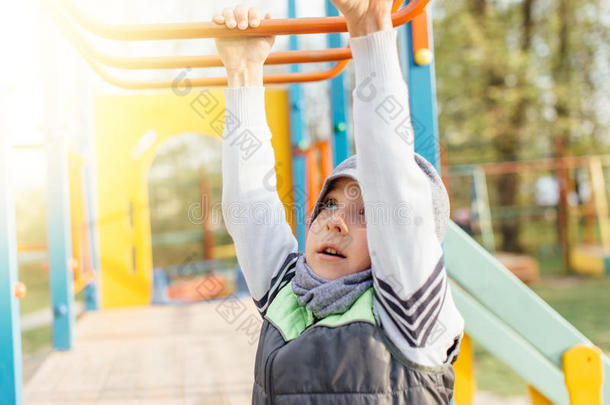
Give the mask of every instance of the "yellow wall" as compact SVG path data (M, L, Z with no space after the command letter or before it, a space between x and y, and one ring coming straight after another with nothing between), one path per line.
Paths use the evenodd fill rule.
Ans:
M99 236L100 244L102 304L104 308L138 305L146 305L150 303L152 283L152 255L148 198L147 174L158 146L174 136L189 133L220 137L224 124L224 98L222 89L200 90L196 89L185 95L177 95L171 91L132 95L97 95L95 102L97 193ZM290 205L292 183L290 153L288 103L287 91L282 89L268 89L266 100L267 117L272 131L278 177L282 179L278 191L285 204ZM133 208L130 215L130 203Z

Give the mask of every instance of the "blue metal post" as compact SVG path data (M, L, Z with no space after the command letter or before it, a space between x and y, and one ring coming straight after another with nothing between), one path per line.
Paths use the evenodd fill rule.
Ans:
M90 236L89 240L91 256L91 262L96 273L94 280L85 287L85 307L87 311L99 309L99 283L101 267L98 252L96 211L94 201L94 173L93 162L89 160L84 169L84 174L86 201L85 202L89 220L88 227ZM88 154L89 159L92 158L92 154Z
M412 51L408 48L407 41L407 27L409 27L409 24L404 24L394 29L398 30L398 39L399 59L401 66L403 69L403 74L406 80L408 80L407 71L404 69L410 69L409 61L408 57L408 53Z
M49 256L51 297L54 320L53 325L53 347L58 350L70 350L73 344L74 304L73 276L69 266L72 256L69 201L67 154L62 136L47 136L45 141L47 161L47 184L48 224L47 233Z
M16 231L14 205L10 180L8 172L8 146L3 139L0 135L0 395L3 404L19 404L23 403L22 380L22 354L19 303L14 294L14 285L18 280Z
M412 37L411 22L408 22L404 30L404 40L399 41L402 54L402 59L408 61L408 67L405 78L409 86L411 115L415 133L415 151L427 159L440 172L440 164L436 99L436 91L434 61L428 65L420 66L415 63L412 48ZM428 23L430 49L433 53L432 26ZM428 19L431 13L428 9Z
M348 136L348 127L347 112L349 108L349 104L346 99L343 73L330 80L331 105L333 132L332 140L333 160L333 166L336 166L352 154L352 150L351 143ZM340 33L332 33L327 35L328 48L338 48L343 46ZM330 0L326 0L326 14L329 16L339 16L338 11Z
M73 346L74 304L73 274L69 266L73 255L71 241L71 223L69 201L68 163L65 136L58 131L60 114L59 79L60 59L58 51L56 30L48 20L39 16L37 25L39 30L39 47L44 68L41 72L43 78L44 104L45 145L47 172L47 242L49 257L49 274L51 294L51 308L53 312L53 347L58 350L68 350Z
M89 91L84 91L83 95L87 101L80 104L81 113L79 119L79 127L80 153L84 156L86 160L83 170L83 177L84 203L89 223L87 224L89 236L89 246L91 254L91 263L96 273L95 278L84 288L85 302L85 306L86 310L98 310L100 305L99 289L101 265L98 253L97 214L95 186L96 184L94 142L94 134L89 121L91 113L91 106L89 101L91 96ZM82 89L90 89L86 79L88 71L81 65L77 72L77 79L80 84Z
M304 249L306 232L305 223L305 209L308 197L307 193L306 164L305 156L293 153L292 157L293 161L292 167L293 171L293 190L296 234L297 239L300 249ZM303 108L302 103L303 95L301 84L291 84L289 89L291 112L290 121L292 146L293 150L302 150L306 149L307 145L306 131L302 115ZM296 4L295 0L289 0L288 4L289 14L289 18L296 18ZM290 50L298 50L298 37L293 34L290 38ZM293 64L290 68L292 73L300 71L300 65Z

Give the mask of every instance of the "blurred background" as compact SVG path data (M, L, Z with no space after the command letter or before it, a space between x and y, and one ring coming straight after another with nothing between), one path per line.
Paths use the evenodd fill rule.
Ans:
M462 1L436 0L430 2L434 36L439 132L443 176L451 196L453 219L504 263L565 318L603 350L610 354L610 279L599 251L604 248L610 190L610 0L466 0ZM24 320L23 346L26 382L51 349L50 304L47 244L47 174L44 150L30 146L42 144L48 124L60 129L70 144L79 145L79 133L95 131L95 97L134 94L102 82L32 0L0 5L3 62L0 67L0 135L14 146L9 158L16 213L19 250L19 278L29 289L20 309ZM202 234L209 232L218 247L232 244L220 216L221 177L220 140L184 132L159 146L147 173L153 268L162 269L208 260ZM158 0L107 1L79 0L74 2L82 12L104 22L137 24L210 20L213 14L234 3L226 1ZM91 42L104 52L121 56L215 54L213 40L122 42L90 37ZM499 398L525 397L527 387L521 378L475 343L477 388ZM328 81L303 85L305 123L311 142L328 140L332 133ZM136 80L175 80L185 73L179 70L109 71L122 78ZM279 18L288 16L287 1L247 1ZM189 210L209 203L216 216L207 229L189 215ZM313 0L297 4L299 17L325 15L325 1ZM326 48L325 35L303 35L300 45L303 49ZM222 75L222 69L193 69L187 73L193 77ZM273 50L289 50L288 37L279 37ZM350 66L345 73L346 88L352 88L353 74ZM188 282L189 277L169 275L170 283ZM228 289L234 286L236 274L227 272ZM285 66L267 67L266 73L287 71ZM228 270L237 265L233 256L223 262ZM302 69L315 71L326 65L307 64ZM102 163L111 167L113 159ZM76 301L85 300L81 292Z

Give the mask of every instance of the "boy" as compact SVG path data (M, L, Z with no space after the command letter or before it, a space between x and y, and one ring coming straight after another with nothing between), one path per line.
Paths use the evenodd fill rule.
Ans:
M275 39L249 37L217 40L217 47L227 71L230 86L226 91L227 123L223 137L223 213L227 227L234 240L238 259L255 303L264 319L256 357L253 404L447 404L452 397L454 378L452 364L456 358L464 323L452 300L445 273L441 245L449 215L448 197L437 172L422 158L414 153L413 131L409 115L408 90L401 73L391 18L392 0L332 0L346 18L355 67L357 88L354 92L354 129L357 154L337 166L326 180L311 217L304 255L298 252L298 245L285 219L284 209L275 189L270 190L265 176L274 172L274 157L265 116L261 69ZM260 25L261 16L258 11L241 5L214 17L215 22L237 30ZM234 140L249 133L256 136L262 144L256 152L245 158Z

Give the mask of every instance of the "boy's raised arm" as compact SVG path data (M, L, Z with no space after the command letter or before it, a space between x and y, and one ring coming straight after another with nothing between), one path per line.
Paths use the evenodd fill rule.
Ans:
M259 310L264 314L270 296L277 290L296 257L298 246L290 227L286 221L284 207L277 193L274 151L271 142L271 133L267 123L265 111L265 89L263 85L263 64L270 51L274 37L252 38L245 37L234 39L217 39L217 47L227 71L228 87L225 91L226 106L225 123L222 144L222 166L223 178L222 207L225 224L234 241L239 263L244 273L249 290ZM225 9L222 15L215 16L213 21L231 28L245 29L249 26L256 26L261 22L258 10L239 6L234 9Z
M362 189L367 227L367 238L374 279L376 315L386 333L392 341L410 360L421 364L435 366L452 360L452 347L456 347L463 327L463 322L452 300L445 271L441 244L437 238L430 181L416 162L414 151L414 134L410 115L408 89L401 71L397 48L397 32L392 30L391 13L392 0L332 0L346 17L351 36L350 44L355 64L356 87L353 93L353 108L358 177Z

